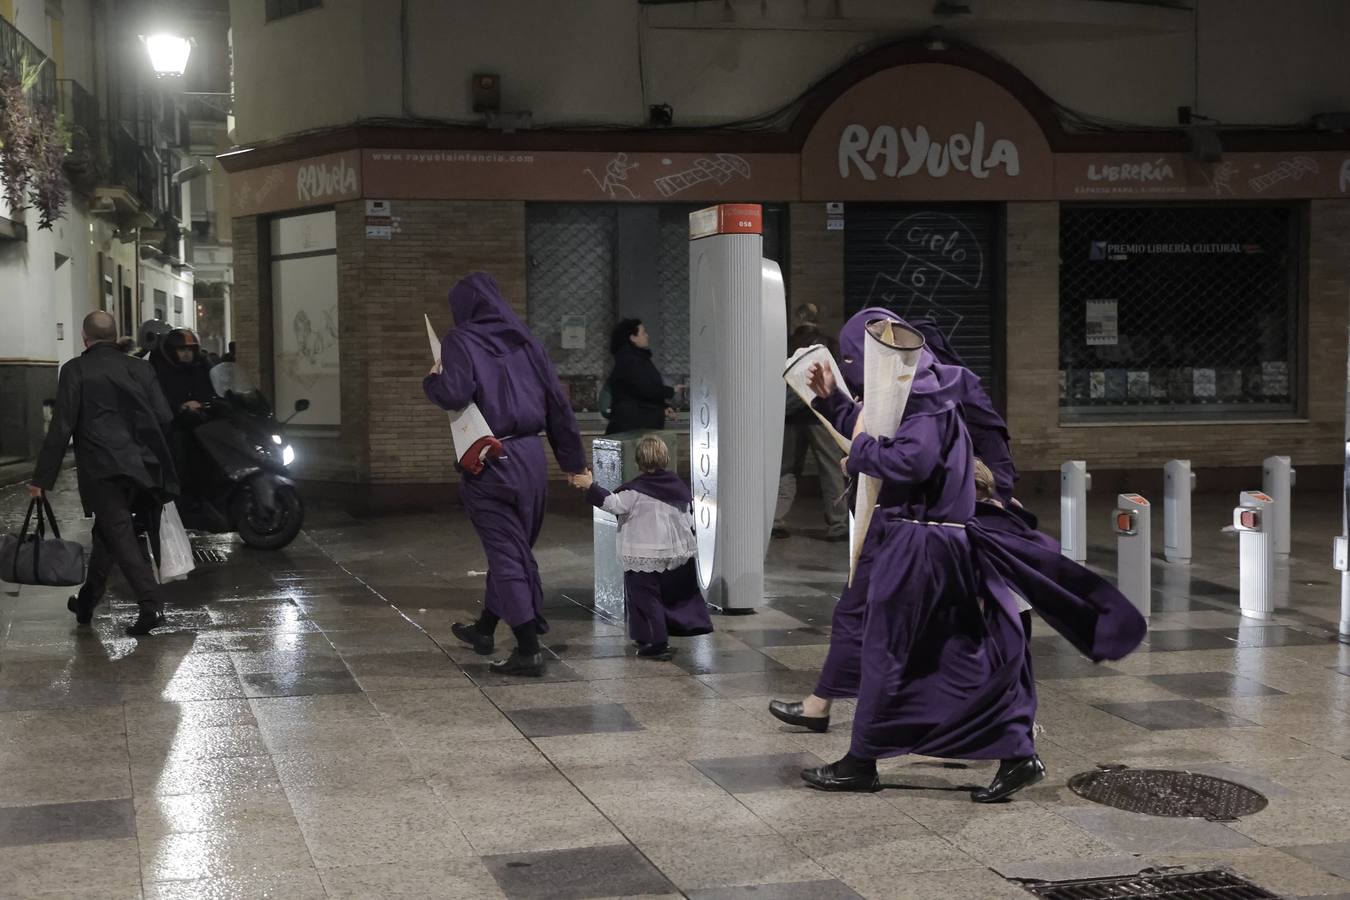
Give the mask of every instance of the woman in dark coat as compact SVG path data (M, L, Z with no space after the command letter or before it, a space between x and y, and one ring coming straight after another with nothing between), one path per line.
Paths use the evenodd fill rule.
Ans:
M630 431L650 431L664 429L666 414L675 392L674 388L664 384L662 377L652 360L649 335L640 319L621 320L612 331L610 348L614 358L614 366L609 380L612 398L607 435Z

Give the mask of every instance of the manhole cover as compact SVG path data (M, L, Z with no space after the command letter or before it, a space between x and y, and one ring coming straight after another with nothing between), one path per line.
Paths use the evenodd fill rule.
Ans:
M1212 870L1198 873L1145 874L1121 877L1027 884L1023 886L1032 894L1046 900L1157 900L1162 897L1168 900L1278 900L1278 896L1226 870Z
M1116 767L1104 767L1099 770L1076 775L1068 781L1070 789L1085 799L1127 811L1164 817L1198 817L1218 821L1229 821L1261 811L1269 803L1265 796L1240 784L1206 775L1181 771Z
M193 547L193 554L196 562L205 564L218 563L223 563L227 561L227 556L221 551L213 548L197 547Z

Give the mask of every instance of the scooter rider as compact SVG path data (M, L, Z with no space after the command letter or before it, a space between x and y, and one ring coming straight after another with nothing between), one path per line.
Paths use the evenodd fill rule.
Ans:
M202 466L199 452L194 445L192 433L205 419L204 408L216 397L209 374L209 365L200 352L200 346L194 333L187 329L175 329L160 340L150 359L163 392L174 415L174 423L170 442L175 462L181 477L185 494L191 495L201 483Z

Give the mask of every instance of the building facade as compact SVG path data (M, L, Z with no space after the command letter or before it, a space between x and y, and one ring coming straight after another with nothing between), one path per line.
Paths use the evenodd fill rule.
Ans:
M333 1L232 5L236 82L237 151L226 155L234 229L233 322L241 358L284 407L304 395L314 406L301 417L307 478L366 484L391 497L450 481L444 421L420 394L428 362L421 316L448 328L447 288L473 269L490 271L550 349L585 428L602 431L595 400L608 368L607 331L618 318L636 314L650 325L658 365L672 384L688 377L687 212L713 202L762 202L766 210L765 254L784 265L789 303L816 302L828 328L867 305L935 319L1006 410L1021 469L1052 474L1065 459L1085 458L1095 470L1155 471L1170 457L1190 458L1198 469L1246 473L1270 452L1288 453L1305 468L1339 464L1343 454L1350 200L1350 142L1336 113L1350 109L1350 68L1332 36L1350 29L1350 11L1341 3L1056 3L982 4L954 19L917 2L601 3L562 16L549 3L497 3L497 23L418 0L392 5ZM333 49L322 59L274 50L311 43Z
M59 366L81 352L80 323L89 310L104 309L116 316L121 334L134 335L140 323L154 317L174 326L195 327L197 319L186 227L191 218L184 182L189 135L180 86L157 84L138 36L151 25L146 4L116 0L0 0L0 66L12 72L37 71L38 77L26 98L34 107L55 109L71 143L65 166L70 191L63 215L50 230L40 229L34 209L13 209L0 198L0 357L0 458L23 458L36 453L45 433L44 407L54 397Z

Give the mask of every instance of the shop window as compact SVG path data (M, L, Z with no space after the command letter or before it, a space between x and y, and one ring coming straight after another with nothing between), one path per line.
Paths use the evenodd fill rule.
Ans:
M1202 417L1293 414L1297 407L1299 331L1299 238L1296 208L1286 205L1180 205L1063 207L1060 217L1060 405L1065 419Z
M295 418L297 425L337 426L340 422L339 324L335 212L327 211L274 218L270 224L272 301L274 340L275 406L288 415L296 400L309 399L310 408Z
M266 0L265 12L266 16L266 21L270 22L274 20L291 16L308 10L322 7L322 0Z
M598 395L613 365L608 342L611 330L621 318L642 318L652 335L653 360L668 385L689 383L688 215L699 205L585 204L527 204L527 301L529 326L544 343L577 412L590 428L601 424L598 414ZM764 255L780 262L786 278L786 213L784 207L764 207Z

